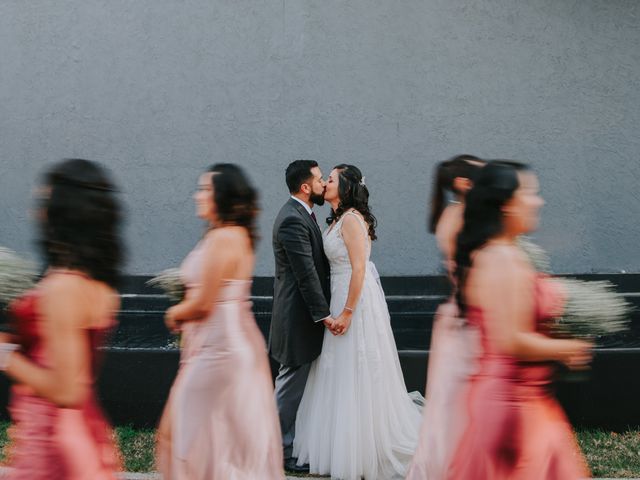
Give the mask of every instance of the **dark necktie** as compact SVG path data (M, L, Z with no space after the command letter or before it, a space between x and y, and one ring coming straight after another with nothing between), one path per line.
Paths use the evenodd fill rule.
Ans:
M315 212L312 211L311 213L311 217L317 225L317 221L316 217Z

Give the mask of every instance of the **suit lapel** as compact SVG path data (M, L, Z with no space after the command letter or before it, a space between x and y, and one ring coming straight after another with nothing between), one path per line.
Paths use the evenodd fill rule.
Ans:
M298 212L300 214L316 233L321 241L322 233L318 224L313 219L309 214L305 208L297 201L291 198L289 200L290 205L295 208Z

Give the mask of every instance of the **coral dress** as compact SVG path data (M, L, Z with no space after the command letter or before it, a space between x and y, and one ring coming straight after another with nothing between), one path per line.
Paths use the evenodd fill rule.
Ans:
M467 399L469 422L456 451L447 476L449 480L489 479L494 480L575 480L589 477L588 469L579 449L570 425L561 407L551 391L551 379L554 369L551 363L522 362L513 357L498 352L488 340L485 324L488 320L481 309L471 306L467 310L468 321L480 327L483 350L479 359L478 372L472 377ZM540 277L536 283L536 325L538 330L542 330L541 320L549 319L553 284Z
M185 323L183 331L183 349L181 353L181 365L160 423L158 438L158 467L165 480L284 480L282 441L265 341L256 323L251 310L250 293L251 282L242 280L226 280L218 293L215 307L209 317L201 321ZM181 270L189 291L200 286L202 275L202 256L205 239L185 259Z
M25 385L13 385L9 410L14 424L11 435L13 443L10 455L10 479L39 480L61 479L68 480L115 480L115 471L119 470L119 460L110 427L103 415L95 394L95 383L102 357L99 350L115 325L115 320L110 328L86 329L90 350L91 360L82 379L88 386L89 393L80 406L73 408L61 408L50 401L36 395ZM12 303L11 311L23 353L32 361L43 367L48 365L43 339L41 320L37 308L39 292L34 289Z

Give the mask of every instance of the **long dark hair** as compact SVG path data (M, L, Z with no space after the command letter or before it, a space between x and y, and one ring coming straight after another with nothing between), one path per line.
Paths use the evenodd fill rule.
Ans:
M459 307L464 311L465 305L463 292L467 274L472 263L471 257L473 252L482 247L491 239L502 232L504 227L502 207L510 200L520 185L518 173L531 170L528 165L517 162L501 160L496 160L490 162L480 170L473 187L467 194L465 206L463 227L457 238L456 253L455 257L456 263L457 294Z
M44 217L41 224L41 236L40 241L48 266L75 269L85 272L94 279L105 283L112 287L117 287L120 269L123 259L123 248L120 235L122 212L113 184L106 170L98 163L81 159L67 159L57 163L45 173L44 183L50 190L43 202Z
M355 209L361 214L368 225L368 234L372 241L377 239L375 229L377 225L377 221L375 217L372 213L368 204L369 192L365 184L361 171L356 166L345 164L341 164L334 167L338 172L338 187L339 205L335 211L332 210L330 215L327 219L327 225L337 221L348 209Z
M472 155L464 154L439 163L435 168L434 183L432 193L430 216L428 220L429 229L430 233L435 233L437 225L445 206L445 197L447 192L462 193L455 190L454 180L459 177L468 179L473 181L486 161Z
M209 167L209 172L213 173L212 178L214 193L214 200L217 210L217 215L221 223L235 225L244 227L248 230L253 249L258 240L256 221L258 212L258 194L242 168L237 165L229 163L219 163Z

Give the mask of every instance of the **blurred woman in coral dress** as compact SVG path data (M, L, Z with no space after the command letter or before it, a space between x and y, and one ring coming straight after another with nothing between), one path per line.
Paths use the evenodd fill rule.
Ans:
M169 329L182 331L184 346L181 355L181 366L171 391L158 431L158 467L166 480L280 480L284 479L282 442L265 342L251 311L250 292L255 258L257 195L241 168L231 164L217 164L201 176L195 197L198 216L208 222L211 228L182 264L181 271L187 287L186 299L166 312L166 322Z
M113 185L104 170L93 162L74 159L58 163L46 174L43 191L43 203L40 212L42 244L49 268L37 286L11 304L11 312L15 325L15 335L0 334L0 368L17 383L12 388L10 411L14 423L10 478L29 480L61 479L72 480L113 480L118 467L118 456L112 441L112 433L96 401L95 382L101 362L100 348L114 327L119 298L114 290L122 257L120 238L120 207L115 195Z
M466 424L464 404L465 394L479 349L479 334L476 328L470 327L464 319L459 317L455 299L453 297L439 307L434 318L429 355L425 406L419 443L406 478L410 480L439 479L444 478L448 464ZM465 197L485 162L473 155L460 155L438 164L436 168L429 223L430 231L435 234L438 245L443 255L445 268L449 278L453 280L455 268L454 254L457 235L462 227ZM453 197L447 206L447 196Z
M543 203L538 193L537 176L523 164L499 161L490 163L482 169L467 197L463 227L456 244L456 279L458 287L458 304L469 322L480 329L482 349L467 395L468 423L454 455L446 478L453 480L483 479L572 480L588 477L589 473L565 414L551 391L550 384L555 362L565 363L569 368L585 368L589 361L591 344L576 340L551 338L545 334L545 321L559 313L563 303L563 293L554 281L537 274L522 251L515 243L517 237L535 229L538 222L538 212Z

